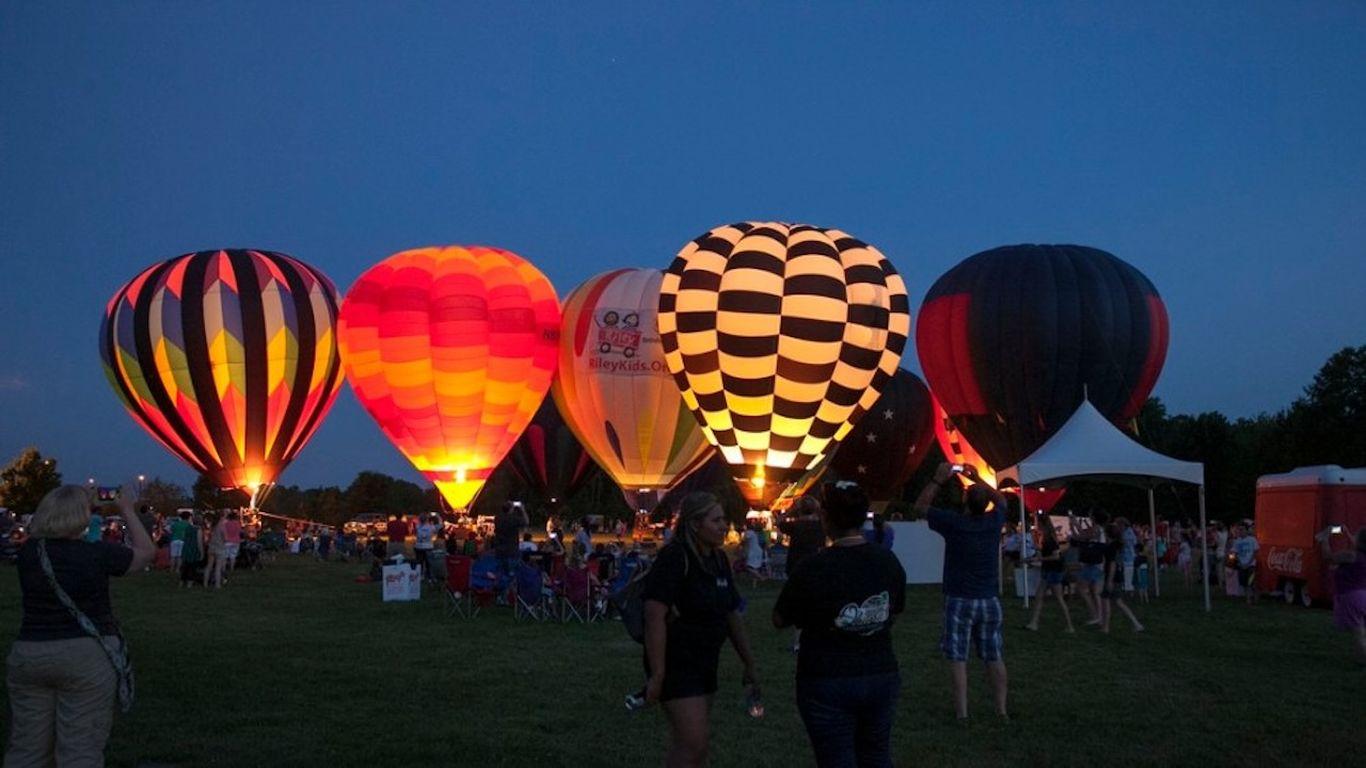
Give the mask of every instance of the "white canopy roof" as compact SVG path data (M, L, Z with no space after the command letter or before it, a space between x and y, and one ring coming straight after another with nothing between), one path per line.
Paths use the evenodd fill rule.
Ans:
M1167 479L1203 485L1203 463L1176 460L1143 447L1111 423L1085 399L1073 415L1044 445L1016 465L997 472L998 481L1011 480L1023 486L1084 477L1149 486L1154 479Z

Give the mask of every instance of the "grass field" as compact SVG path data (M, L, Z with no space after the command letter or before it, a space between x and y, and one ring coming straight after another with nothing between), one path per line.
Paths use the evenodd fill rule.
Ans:
M509 609L490 609L471 621L446 616L443 595L434 589L419 603L381 604L377 585L352 583L361 567L282 556L261 572L238 574L222 592L178 589L167 574L147 574L116 581L114 602L134 652L139 688L135 710L117 721L109 749L110 765L241 766L338 765L622 766L660 764L665 725L659 711L625 712L621 696L640 684L639 649L617 623L556 625L513 622ZM1108 638L1090 630L1067 637L1054 607L1037 635L1016 629L1025 621L1017 602L1009 602L1006 647L1011 679L1013 722L1000 724L991 715L983 675L973 667L973 722L965 728L954 723L946 698L947 672L935 649L939 624L937 588L914 588L895 634L904 682L894 745L897 765L1224 765L1366 765L1366 673L1350 664L1346 637L1331 630L1328 611L1219 600L1211 616L1201 613L1196 595L1172 583L1162 602L1138 608L1149 632L1137 636L1121 625ZM737 662L727 650L713 718L714 766L798 766L811 764L809 748L792 699L795 659L787 650L791 637L767 624L777 587L747 591L750 629L760 664L768 716L756 721L743 714ZM20 618L17 578L0 571L0 636L14 637Z

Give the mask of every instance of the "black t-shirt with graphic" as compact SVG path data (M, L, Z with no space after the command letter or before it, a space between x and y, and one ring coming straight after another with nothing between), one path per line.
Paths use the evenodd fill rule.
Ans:
M879 546L863 545L829 547L807 558L792 572L778 599L775 610L785 621L803 629L797 667L798 677L822 678L867 676L897 671L897 662L891 642L890 629L896 615L904 611L906 575L895 555Z

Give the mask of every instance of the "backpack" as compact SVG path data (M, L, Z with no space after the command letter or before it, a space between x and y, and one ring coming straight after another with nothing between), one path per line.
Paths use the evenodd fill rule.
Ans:
M628 581L617 591L609 596L609 602L616 609L629 636L636 642L643 645L645 641L645 626L643 594L648 576L659 556L657 556L654 560L639 566ZM690 557L684 557L684 576L688 571Z

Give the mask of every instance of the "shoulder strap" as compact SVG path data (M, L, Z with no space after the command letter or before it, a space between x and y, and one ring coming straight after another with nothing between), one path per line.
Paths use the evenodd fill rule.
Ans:
M62 589L57 580L46 547L46 538L39 539L37 548L39 552L41 565L50 585L58 599L78 623L82 630L96 639L100 640L101 634L91 619L78 608L68 594Z

